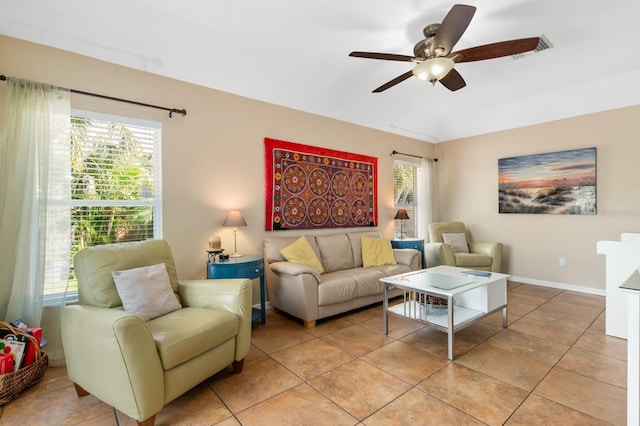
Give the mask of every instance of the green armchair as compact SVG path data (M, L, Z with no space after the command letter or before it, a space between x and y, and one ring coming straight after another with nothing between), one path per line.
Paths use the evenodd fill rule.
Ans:
M231 366L235 373L241 373L244 359L250 349L252 288L250 280L236 279L178 281L173 255L167 242L163 240L151 240L143 242L123 243L93 247L81 251L73 258L78 283L79 303L65 308L62 315L62 335L68 375L74 384L79 397L91 394L144 425L153 425L156 414L168 403L225 367ZM111 272L160 264L164 262L171 289L165 288L170 297L174 293L182 307L161 316L145 321L140 317L124 310Z
M428 267L440 265L445 265L496 272L500 272L502 261L503 244L499 242L477 242L471 241L469 231L463 222L434 222L429 225L429 243L425 244L425 255Z

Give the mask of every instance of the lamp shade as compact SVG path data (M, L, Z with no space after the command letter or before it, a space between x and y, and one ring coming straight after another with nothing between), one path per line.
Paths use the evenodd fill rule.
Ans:
M239 210L232 210L228 212L228 213L223 223L223 226L233 227L238 226L248 226L242 214Z
M434 83L447 75L454 67L455 63L452 59L445 57L437 57L423 61L413 68L412 72L414 75L422 80Z
M399 219L401 220L410 219L405 209L399 209L396 213L394 219Z

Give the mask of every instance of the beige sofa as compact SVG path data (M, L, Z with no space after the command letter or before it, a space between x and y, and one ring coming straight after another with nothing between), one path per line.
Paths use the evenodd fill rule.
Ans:
M94 247L79 251L74 260L79 292L79 303L65 308L62 315L62 336L68 376L75 386L79 397L89 393L144 425L153 425L156 415L165 405L224 368L232 365L234 372L240 372L251 344L251 281L244 279L229 279L178 281L173 255L167 242L161 239L141 242L113 244ZM169 283L182 308L147 321L131 312L125 312L111 272L160 264L165 263ZM158 288L156 281L145 284ZM139 280L135 286L144 285Z
M376 232L349 232L323 235L305 236L324 268L324 273L320 274L317 270L305 264L288 262L279 251L296 241L299 237L269 237L265 239L264 246L265 261L269 267L265 268L269 300L275 308L303 320L306 327L314 327L317 320L381 301L383 296L383 289L379 280L384 277L420 269L421 261L419 251L412 249L393 249L397 264L363 268L361 237L379 238L380 234ZM393 290L392 296L400 294L399 290Z

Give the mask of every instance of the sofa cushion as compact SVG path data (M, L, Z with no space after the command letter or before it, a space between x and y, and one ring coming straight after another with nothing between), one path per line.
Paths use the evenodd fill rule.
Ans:
M316 255L307 239L303 235L293 243L284 248L280 251L287 261L291 262L304 264L312 267L320 273L325 272L322 264Z
M326 306L353 300L356 296L357 283L350 272L347 270L345 271L338 271L326 273L322 276L322 281L318 287L318 306Z
M380 238L381 236L380 232L370 231L365 232L358 232L346 233L349 239L351 244L354 261L354 267L363 267L362 258L361 237L376 238Z
M205 352L236 336L239 328L239 317L231 312L206 308L187 307L154 319L148 322L147 326L151 333L159 353L163 369L168 370Z
M356 268L346 271L357 283L356 292L356 297L364 297L376 294L382 294L383 288L380 279L384 277L384 273L376 268L366 268Z
M112 275L124 310L134 314L147 321L182 308L171 286L164 262L159 264L119 271L113 271Z
M362 251L363 267L368 268L366 267L397 264L394 254L393 249L389 240L378 238L372 238L362 237L361 241L362 247Z
M407 265L398 263L394 265L387 265L374 267L369 269L374 269L380 271L380 272L384 278L389 276L396 275L412 271L411 270L411 267Z
M442 236L444 243L449 245L453 253L469 253L469 250L467 240L465 233L442 233Z
M320 252L320 258L325 271L326 272L330 272L354 268L353 255L349 239L345 233L321 235L316 236L316 242Z

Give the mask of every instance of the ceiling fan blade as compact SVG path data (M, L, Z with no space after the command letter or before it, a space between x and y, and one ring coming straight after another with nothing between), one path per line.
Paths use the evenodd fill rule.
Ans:
M460 89L466 86L466 83L462 77L455 69L451 69L446 76L439 80L441 84L451 91L455 91Z
M370 52L366 52L354 51L349 54L349 56L354 57L368 58L372 59L387 60L409 62L414 61L415 58L412 56L384 53Z
M373 90L373 93L378 93L388 89L405 80L412 76L412 71L409 71L397 77L392 80Z
M434 37L431 50L431 54L437 54L436 49L443 48L442 54L445 55L449 54L467 28L471 21L476 10L476 7L465 5L454 5L442 22Z
M479 46L454 52L449 55L456 63L478 61L513 55L537 49L539 37L528 38L505 41Z

